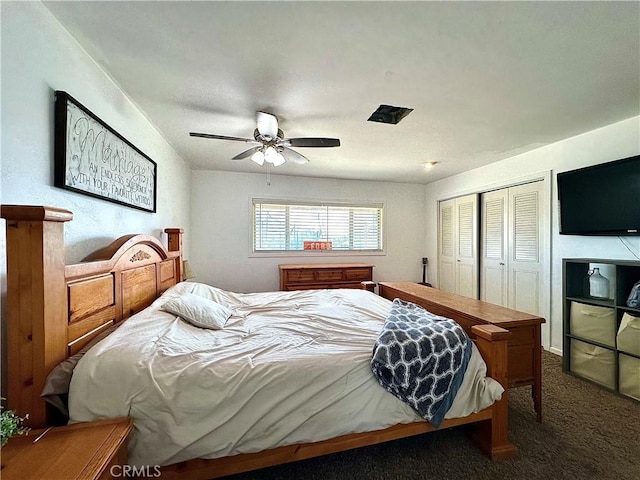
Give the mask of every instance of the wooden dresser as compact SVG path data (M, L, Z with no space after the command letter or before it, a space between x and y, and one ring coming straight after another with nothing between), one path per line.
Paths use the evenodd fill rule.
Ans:
M317 289L338 288L361 288L361 282L366 281L371 281L373 278L373 265L362 263L336 263L328 264L283 264L279 265L280 275L280 290L283 291Z
M420 305L432 313L446 317L455 316L456 320L467 332L471 332L471 326L479 324L493 324L510 331L512 336L508 343L508 387L531 386L534 405L538 422L542 417L542 367L541 324L546 321L538 316L518 311L411 282L384 282L379 284L379 294L391 300L398 298Z
M127 462L127 450L126 441L132 427L130 418L118 418L85 423L79 423L50 429L35 443L32 442L46 430L33 430L26 435L13 437L1 450L2 480L22 480L52 478L63 480L99 480L126 477L123 467Z

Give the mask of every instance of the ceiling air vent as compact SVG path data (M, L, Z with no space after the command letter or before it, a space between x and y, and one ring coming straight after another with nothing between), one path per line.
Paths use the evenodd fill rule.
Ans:
M380 105L375 112L374 111L368 119L370 121L391 124L397 124L406 116L413 111L413 109L404 107L398 107L387 105Z

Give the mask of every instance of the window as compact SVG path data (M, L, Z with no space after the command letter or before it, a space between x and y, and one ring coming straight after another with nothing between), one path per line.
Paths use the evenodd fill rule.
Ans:
M382 251L382 219L383 205L379 203L366 205L322 202L297 202L253 199L253 252L285 252L309 250L334 251Z

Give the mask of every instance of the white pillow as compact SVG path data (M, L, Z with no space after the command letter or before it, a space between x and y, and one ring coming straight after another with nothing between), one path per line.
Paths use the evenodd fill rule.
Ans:
M233 313L230 309L213 301L192 293L186 293L163 304L161 308L163 310L176 315L180 317L184 320L198 327L210 329L222 329L225 325L227 320Z

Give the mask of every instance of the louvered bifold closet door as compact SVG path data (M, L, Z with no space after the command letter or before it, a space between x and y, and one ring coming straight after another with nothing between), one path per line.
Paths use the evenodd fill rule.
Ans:
M474 194L456 198L456 229L457 233L456 256L455 269L456 267L456 293L472 298L478 298L478 250L477 246L478 230L477 195Z
M443 290L451 292L455 292L455 245L455 224L454 220L455 208L455 199L439 202L438 249L438 287Z
M508 225L508 188L482 194L481 205L482 233L480 267L481 276L480 283L480 299L501 306L508 306L508 269L507 265Z
M542 235L541 220L543 201L543 182L535 182L509 188L509 235L510 239L508 252L509 282L509 307L532 314L540 314L541 307L540 303L542 283L543 266L542 261Z

